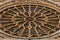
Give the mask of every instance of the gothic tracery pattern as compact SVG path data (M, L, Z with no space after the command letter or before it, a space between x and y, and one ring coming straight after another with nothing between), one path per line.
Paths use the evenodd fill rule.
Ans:
M59 16L57 15L60 15L60 13L55 10L48 7L43 6L39 5L16 5L18 6L11 7L6 9L1 12L0 11L1 15L0 20L1 22L0 23L1 23L3 27L1 28L4 30L1 30L8 34L13 36L20 37L42 37L47 36L54 33L59 30L60 26L59 28L60 24L59 26Z

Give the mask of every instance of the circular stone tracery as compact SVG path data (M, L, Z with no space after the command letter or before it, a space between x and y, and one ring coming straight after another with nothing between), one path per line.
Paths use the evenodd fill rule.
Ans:
M51 8L39 5L16 5L18 6L11 7L6 9L1 12L0 11L1 15L0 22L2 25L2 29L5 29L3 31L8 34L14 36L12 37L17 36L19 38L23 37L21 38L26 37L40 37L38 38L52 34L59 30L59 16L57 15L60 15L60 13L55 10Z

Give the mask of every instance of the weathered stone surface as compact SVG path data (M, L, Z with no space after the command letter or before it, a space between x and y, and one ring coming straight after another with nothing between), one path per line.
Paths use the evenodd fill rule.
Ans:
M48 20L54 20L54 21L51 22L54 22L55 21L56 22L56 20L54 20L55 18L51 19L48 18L49 14L48 14L48 16L46 16L47 14L46 15L42 14L42 17L40 17L40 19L38 17L36 17L36 20L43 22L40 25L46 23ZM28 39L16 39L16 38L8 37L8 36L2 34L0 34L0 38L1 38L0 40L28 40ZM48 37L48 38L44 38L44 39L31 39L31 40L60 40L60 36L59 36L60 34L58 34L56 36L50 37L50 38ZM35 17L34 18L31 16L31 17L28 17L29 16L28 13L26 12L27 13L26 15L27 17L23 17L23 15L18 16L18 17L22 16L22 18L25 18L25 21L31 22L30 21L35 21ZM13 0L13 2L24 2L25 1L25 2L36 2L37 1L38 2L42 1L42 0L17 0L15 1L15 0ZM21 21L23 21L24 19L20 20L20 18L16 18L17 16L15 15L10 19L13 20L13 21L17 25L18 22L19 22L19 20ZM30 25L31 27L28 27L27 30L24 31L27 32L26 34L29 34L26 36L31 37L30 33L28 32L29 31L28 29L32 28L34 26L37 24L39 25L39 23L33 23L33 25L32 26ZM42 34L43 32L50 35L49 31L50 32L50 30L55 31L55 29L58 30L59 30L54 27L54 29L52 28L51 30L50 28L47 27L48 29L50 29L50 30L47 30L47 32L46 31L44 31L45 30L45 28L41 30L43 30ZM0 0L0 5L2 5L5 4L6 2L12 1L12 0ZM57 5L60 4L60 3L57 2L60 2L60 0L48 0L54 3L57 3ZM5 29L5 28L0 27L0 30L3 30L4 32L7 31L8 34L9 34L8 32L10 32ZM54 11L52 9L50 10L52 13L58 12L54 10ZM49 7L46 7L45 10L47 9L47 10L50 9ZM33 16L38 12L34 13L34 12L31 12L35 14L32 14ZM57 14L57 15L54 14L53 16L55 16L56 17L57 15L60 15L60 14ZM13 33L11 32L11 35L13 35L14 34L14 32ZM15 28L15 31L16 31L17 27ZM14 31L14 29L12 30L12 29L10 31ZM3 21L0 20L2 23ZM35 36L37 35L36 33L33 33L36 34ZM4 11L7 11L7 10L4 10ZM28 10L25 10L25 11L28 11ZM4 17L1 18L4 19ZM58 19L57 19L57 22L58 22ZM54 26L57 26L57 25L54 25ZM35 32L38 32L35 30ZM42 36L45 36L41 34ZM24 7L27 5L23 6ZM9 10L11 9L8 8ZM49 13L48 11L47 13ZM40 15L38 15L39 17ZM26 22L25 24L27 24ZM14 36L16 36L15 34ZM2 15L5 16L2 14ZM7 15L7 14L4 14ZM44 17L44 18L41 18ZM24 25L27 26L27 25ZM32 10L32 11L34 11ZM43 10L43 11L45 11ZM3 12L3 13L5 13ZM18 12L16 14L17 14ZM59 17L60 18L60 16ZM26 28L24 27L24 28ZM34 30L33 31L34 32ZM20 5L21 6L21 5ZM28 7L28 6L27 6ZM16 7L15 7L16 8ZM38 7L37 7L38 8ZM27 8L28 9L28 8ZM43 9L43 8L42 8ZM56 9L56 8L55 8ZM16 10L15 10L16 11ZM59 11L60 11L60 10ZM59 12L58 13L59 13ZM10 15L10 14L9 15ZM12 14L13 15L13 14ZM24 15L25 16L25 15ZM10 17L10 16L9 16ZM8 18L7 18L8 19ZM18 19L19 19L19 20ZM17 20L17 21L16 20ZM16 22L15 21L16 21ZM20 23L21 24L21 23ZM58 23L57 23L58 24ZM35 24L35 25L34 24ZM28 25L29 26L29 25ZM23 28L22 28L23 29ZM27 31L28 30L28 31ZM52 32L51 33L52 33ZM18 34L19 35L19 34ZM38 34L39 35L39 34ZM29 36L28 35L29 35Z

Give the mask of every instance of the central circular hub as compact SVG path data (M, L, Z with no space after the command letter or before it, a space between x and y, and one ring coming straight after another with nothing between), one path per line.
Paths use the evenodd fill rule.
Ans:
M27 17L26 20L29 21L34 21L34 18L30 17Z

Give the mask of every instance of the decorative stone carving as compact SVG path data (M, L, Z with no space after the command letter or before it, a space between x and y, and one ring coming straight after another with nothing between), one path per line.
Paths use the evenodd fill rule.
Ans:
M28 39L33 38L38 38L36 39L41 38L46 38L54 36L58 33L60 32L60 11L59 7L55 5L48 2L47 3L43 1L39 0L39 3L38 0L33 1L35 0L22 0L24 1L18 0L13 0L13 3L11 0L12 4L10 4L10 2L0 7L1 11L0 9L0 27L1 33L2 33L8 36L14 38L12 37L17 38L30 38Z

